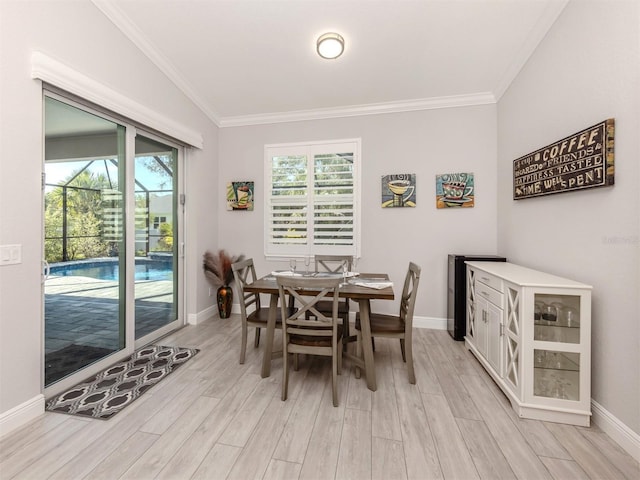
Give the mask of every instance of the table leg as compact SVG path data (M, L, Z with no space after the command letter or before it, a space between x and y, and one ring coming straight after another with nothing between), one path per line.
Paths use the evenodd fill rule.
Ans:
M362 344L365 368L366 379L368 388L373 391L377 390L374 360L369 316L370 312L370 303L369 299L359 299L360 320L360 324L362 339Z
M274 337L276 322L276 314L278 306L278 294L272 294L270 297L269 318L267 323L265 345L261 375L263 379L270 376Z

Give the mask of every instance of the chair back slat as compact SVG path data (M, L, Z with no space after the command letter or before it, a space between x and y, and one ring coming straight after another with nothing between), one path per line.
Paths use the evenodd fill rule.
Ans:
M421 267L411 261L405 278L400 304L399 318L405 323L405 330L412 328L413 317L421 271Z
M353 256L343 255L317 255L314 257L315 263L315 271L320 273L324 271L334 273L342 273L344 263L346 262L348 271L352 271L353 260Z
M295 277L277 277L282 311L283 327L304 327L309 328L309 332L316 330L315 335L331 336L337 326L340 278L311 278ZM315 306L318 302L326 298L329 294L333 295L332 302L332 313L330 317L318 311ZM294 297L299 304L296 312L287 311L285 299L287 295ZM312 320L304 318L306 312L311 312L316 319ZM314 292L308 295L304 295L299 292L302 288Z
M260 296L258 293L245 293L244 288L246 284L253 283L257 278L254 263L252 257L239 262L232 264L232 269L239 296L242 300L240 303L241 313L245 318L250 311L248 311L249 307L254 306L251 310L252 311L261 309Z

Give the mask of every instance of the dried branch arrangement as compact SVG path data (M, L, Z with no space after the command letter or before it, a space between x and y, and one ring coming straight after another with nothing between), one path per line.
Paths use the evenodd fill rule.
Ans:
M224 250L219 250L216 254L209 251L204 252L203 267L205 275L210 284L215 287L219 287L225 285L229 285L234 281L233 272L231 266L234 263L243 260L245 255L231 256Z

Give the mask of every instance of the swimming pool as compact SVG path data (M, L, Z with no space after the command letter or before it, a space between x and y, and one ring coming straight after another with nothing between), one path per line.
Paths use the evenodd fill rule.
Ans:
M82 276L104 280L117 281L119 277L119 266L117 260L106 259L108 260L97 260L89 261L69 262L57 264L52 264L50 268L50 275L55 276ZM173 267L171 261L161 260L149 260L145 259L141 260L136 259L135 272L135 280L173 280Z

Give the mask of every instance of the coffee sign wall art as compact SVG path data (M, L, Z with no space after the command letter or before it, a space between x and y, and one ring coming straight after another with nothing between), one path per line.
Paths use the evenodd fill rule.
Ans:
M436 205L438 209L449 208L469 208L474 206L474 173L449 173L445 174L436 175Z
M395 174L393 175L384 175L381 180L382 202L381 206L384 208L405 207L416 207L416 174Z
M236 182L228 182L227 187L226 196L227 210L252 211L254 206L254 181L238 181Z
M513 163L514 184L513 189L513 199L517 200L551 194L614 185L614 136L615 124L614 119L608 119L602 122L517 159Z

